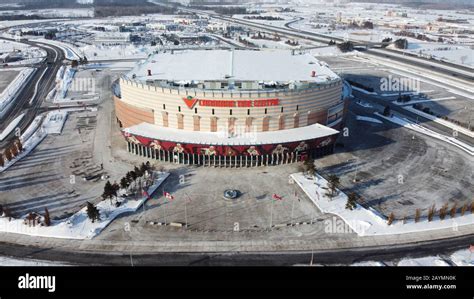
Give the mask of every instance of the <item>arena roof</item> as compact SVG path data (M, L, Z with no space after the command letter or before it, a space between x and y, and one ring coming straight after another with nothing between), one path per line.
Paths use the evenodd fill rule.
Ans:
M189 131L171 128L166 128L151 124L146 123L142 123L122 130L133 135L154 139L179 143L188 144L217 145L227 145L231 146L244 145L254 145L275 144L296 142L331 136L337 134L337 130L318 124L302 127L284 130L260 132L254 132L232 137L227 137L225 133L219 132L209 132Z
M267 50L263 51L241 50L187 50L179 51L175 50L172 54L170 51L151 55L146 61L137 65L127 76L131 77L135 75L137 80L165 80L177 82L182 81L194 82L209 81L223 81L231 79L237 81L257 81L285 83L294 81L313 82L325 82L339 78L334 72L310 54L293 54L288 50ZM148 70L152 72L148 77ZM315 71L315 78L311 75Z

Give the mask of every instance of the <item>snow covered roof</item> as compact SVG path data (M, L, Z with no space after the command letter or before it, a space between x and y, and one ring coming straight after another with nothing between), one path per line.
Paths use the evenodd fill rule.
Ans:
M137 65L127 76L131 77L135 75L137 80L200 81L223 81L227 80L244 81L273 81L283 83L295 81L312 82L325 82L339 78L335 73L308 53L294 55L288 50L272 50L262 51L240 50L191 50L179 51L175 50L174 53L168 52L155 54L142 63ZM152 72L148 77L148 70ZM314 70L315 77L311 76Z
M166 128L147 123L142 123L137 125L126 128L123 131L130 134L153 139L169 141L179 143L211 145L227 145L231 146L244 145L251 145L274 144L296 142L330 136L339 133L334 129L318 124L302 127L284 130L248 133L233 137L227 137L225 133L221 132L209 132L189 131L171 128Z

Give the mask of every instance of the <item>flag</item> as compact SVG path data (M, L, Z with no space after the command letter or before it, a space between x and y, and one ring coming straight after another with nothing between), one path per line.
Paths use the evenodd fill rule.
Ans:
M145 190L143 188L143 193L142 193L144 197L145 195L146 199L149 199L150 197L149 193Z
M165 192L163 193L165 197L169 200L173 200L174 199L174 195L173 197L169 192Z
M273 194L272 197L273 199L278 200L282 200L282 197L276 194Z

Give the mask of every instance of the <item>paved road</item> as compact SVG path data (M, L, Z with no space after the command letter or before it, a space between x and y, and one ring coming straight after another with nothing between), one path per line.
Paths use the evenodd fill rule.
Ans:
M18 126L22 132L28 127L34 118L38 115L38 111L42 104L44 99L55 83L55 77L64 60L64 54L61 49L54 46L49 45L45 48L44 44L28 41L22 43L41 48L47 52L47 60L36 66L36 70L26 85L18 94L14 104L0 122L0 131L4 129L8 124L22 113L27 112ZM0 148L4 147L15 137L13 132L0 143ZM14 41L6 38L1 39Z
M414 258L433 255L448 254L461 249L467 249L474 238L473 234L440 240L410 243L401 245L379 246L333 250L272 252L239 252L217 253L213 252L193 253L170 252L166 253L138 254L131 252L119 252L111 250L110 252L91 252L77 251L73 253L53 246L42 248L4 243L0 243L0 255L12 257L57 261L79 265L129 265L133 262L133 266L169 266L173 265L190 266L222 266L237 265L246 266L295 265L299 264L308 265L313 254L313 264L350 264L363 261L390 261L409 257Z

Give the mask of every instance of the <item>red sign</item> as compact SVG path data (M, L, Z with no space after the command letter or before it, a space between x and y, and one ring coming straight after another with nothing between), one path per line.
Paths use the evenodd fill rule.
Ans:
M279 106L279 99L277 98L266 99L248 100L217 100L199 99L188 96L187 98L183 98L184 101L189 108L192 109L198 101L200 106L209 107L249 107L247 108L254 107L258 107Z
M198 101L198 99L191 97L193 96L188 96L187 98L183 98L184 101L189 108L190 109L192 109Z

